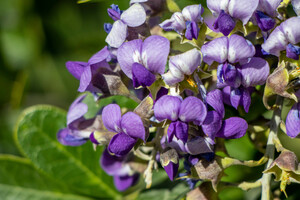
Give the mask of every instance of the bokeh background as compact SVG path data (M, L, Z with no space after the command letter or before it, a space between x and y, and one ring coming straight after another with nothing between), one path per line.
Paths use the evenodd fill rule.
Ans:
M21 156L16 146L13 138L14 126L20 113L27 107L38 104L50 104L66 110L78 94L77 90L79 83L65 68L65 63L70 60L86 61L95 53L104 47L106 34L103 28L104 22L113 22L108 16L106 10L112 3L117 4L123 10L128 7L128 0L109 0L93 3L77 4L75 0L0 0L0 7L0 120L0 154L10 154ZM258 159L263 155L256 150L247 137L241 139L228 141L226 145L230 154L238 159ZM227 170L229 176L223 180L233 182L245 179L251 181L260 177L263 167L253 169L242 167L233 167ZM260 189L246 193L238 189L230 189L222 192L220 198L225 199L255 199L259 197ZM289 149L294 150L299 154L300 139L290 140L282 134L283 142ZM299 185L291 185L287 191L291 199L299 199Z

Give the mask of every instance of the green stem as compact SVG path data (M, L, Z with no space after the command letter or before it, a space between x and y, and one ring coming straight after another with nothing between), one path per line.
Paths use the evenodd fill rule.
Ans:
M268 138L265 156L269 158L269 159L264 169L268 169L274 159L275 148L274 139L277 138L277 134L280 122L281 122L281 109L283 101L283 97L277 95L276 104L279 107L274 111L273 116L271 120L270 131ZM271 174L269 173L264 173L262 177L262 182L261 180L262 186L262 193L261 200L270 200L272 195L271 194L271 189L270 185L271 181Z

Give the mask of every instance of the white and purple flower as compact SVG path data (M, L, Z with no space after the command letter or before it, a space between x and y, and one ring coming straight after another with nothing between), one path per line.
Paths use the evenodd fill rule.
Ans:
M184 8L183 8L182 12L176 12L172 15L171 19L166 20L159 25L166 31L168 31L175 30L178 34L183 35L183 31L185 30L185 36L188 40L197 39L198 39L199 31L198 23L202 22L204 20L201 16L204 11L204 8L203 8L200 3L199 5L191 5Z
M140 39L133 40L125 43L118 49L117 56L118 61L122 70L129 78L133 80L134 87L144 86L142 87L150 86L156 79L156 74L163 74L165 71L165 67L169 53L170 49L170 43L168 39L161 36L154 35L145 39L144 42Z
M217 70L217 88L223 88L230 85L230 100L232 105L236 108L242 104L246 112L248 112L251 101L250 92L248 88L253 86L260 85L264 84L269 74L269 64L264 59L257 57L253 57L255 54L255 48L251 42L238 35L233 34L229 38L225 36L215 39L207 43L202 46L201 51L203 55L203 61L210 65L214 62L220 63Z

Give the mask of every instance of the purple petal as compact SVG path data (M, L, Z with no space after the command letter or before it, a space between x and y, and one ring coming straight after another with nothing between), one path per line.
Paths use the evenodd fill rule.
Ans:
M156 79L155 75L150 72L142 65L138 63L134 63L132 67L132 74L133 86L137 88L137 87L142 86L142 87L151 86L153 82L154 83Z
M250 91L246 88L243 89L242 98L242 104L246 113L248 113L251 102L251 96Z
M170 49L170 43L168 39L161 36L155 35L153 35L145 39L142 46L142 59L145 66L150 72L162 74L165 72L165 67L169 53Z
M195 22L186 22L186 28L185 37L189 40L196 39L197 41L199 33L199 29L197 23Z
M300 30L298 26L300 23L300 16L296 17L292 17L288 19L281 24L280 25L282 28L283 32L290 43L295 44L299 43L300 41Z
M291 0L291 3L296 14L298 17L300 14L300 1L298 0Z
M162 77L166 84L171 85L173 85L184 80L184 73L178 68L170 61L169 64L169 71L166 73L162 75ZM171 57L170 60L172 59Z
M200 5L202 4L197 4L199 5L193 5L187 6L183 8L182 13L184 17L185 20L187 21L200 22L202 21L202 17L201 16L204 11L204 8Z
M192 155L196 155L204 153L208 153L213 152L213 151L210 146L206 141L205 138L201 137L196 137L188 141L185 145L185 147L188 153Z
M230 102L233 107L237 109L238 106L241 105L242 105L242 99L243 91L239 88L231 88L230 98Z
M239 62L244 59L250 58L254 56L255 52L255 48L250 41L249 41L245 39L241 36L234 34L230 36L229 41L228 56L228 60L230 63L234 63Z
M119 106L120 105L114 104L109 104L103 108L102 115L102 120L104 125L107 129L108 130L112 132L117 132L117 133L121 131L121 110Z
M169 143L172 142L173 139L176 131L176 122L171 122L168 128L167 132L168 138L167 138Z
M231 105L231 99L230 101L231 91L231 87L229 86L225 86L227 87L224 87L222 91L223 97L223 102L228 105Z
M206 100L208 104L212 107L219 113L222 118L225 116L225 111L223 101L223 96L222 91L221 91L217 89L216 89L212 91L210 91L207 95Z
M239 87L241 83L241 76L238 70L235 66L228 63L224 63L226 64L223 64L222 69L223 72L221 74L223 79L226 84L227 85L228 85L235 88ZM217 84L220 85L222 84ZM219 82L219 79L218 80Z
M214 24L214 28L219 30L221 32L226 36L228 36L230 32L234 29L235 25L235 22L233 18L222 10Z
M262 12L258 11L256 11L255 14L255 16L257 24L261 30L266 32L267 31L271 30L273 27L274 29L274 27L276 23L275 19L271 18L270 16L266 15Z
M175 135L178 139L183 141L184 143L187 142L188 138L188 124L184 122L178 121L177 121L175 125Z
M139 174L135 174L131 176L127 175L123 176L114 176L114 184L118 191L124 191L128 189L130 187L136 184L138 180L139 176Z
M242 77L242 85L247 88L248 87L252 86L261 85L265 84L267 77L268 77L270 68L268 62L261 58L258 58L254 57L247 63L241 66L240 70L239 70Z
M224 37L217 38L207 43L202 46L201 51L203 55L203 61L210 65L215 61L219 63L223 63L227 60L228 52L228 47L229 41L228 43L228 38L224 36Z
M202 58L200 52L196 49L194 47L194 49L187 51L186 52L175 56L171 56L169 60L169 67L171 71L171 68L175 67L181 71L186 75L190 75L196 70L198 66L200 66Z
M178 97L174 96L166 95L162 97L155 103L154 108L154 114L157 119L157 120L161 121L167 119L171 120L172 121L176 121L178 118L179 111L182 100Z
M201 123L205 120L207 112L205 104L199 99L196 97L191 96L186 98L185 98L181 104L179 114L180 121L181 120L185 122L192 122L192 121L198 125L203 124Z
M121 20L126 24L131 27L136 27L141 25L145 22L146 18L146 13L142 5L140 4L133 4L133 5L128 8L128 9L123 12L121 16Z
M57 139L61 144L69 146L79 146L84 144L89 139L87 138L79 137L75 136L72 134L72 130L71 130L67 128L63 128L65 129L60 129L58 133L57 134Z
M171 160L167 166L164 166L164 168L169 177L171 181L173 181L177 174L179 166L179 163L174 164Z
M115 21L119 20L120 18L120 16L122 12L119 8L118 5L112 4L110 9L109 7L107 10L109 16Z
M259 1L259 8L270 16L272 17L276 17L277 13L277 11L276 11L278 7L282 1L283 0L263 0Z
M174 30L180 34L186 28L185 21L183 14L179 12L175 12L171 17L171 19L166 20L160 24L160 27L167 31L169 31Z
M71 74L77 79L80 80L80 78L84 70L87 65L87 63L86 62L74 61L70 61L66 62L66 67Z
M243 22L243 25L245 25L249 20L256 9L258 5L259 1L260 0L230 0L229 4L228 9L229 14L233 17L239 19Z
M114 156L110 154L109 153L107 149L105 149L102 154L100 161L100 164L103 170L108 174L113 176L114 175L122 176L127 174L130 172L130 168L128 165L124 165L123 163L125 159L124 157L120 157Z
M121 119L121 123L122 131L131 137L136 139L139 138L146 142L146 135L144 126L142 121L140 117L136 114L132 112L127 112L127 113L123 115Z
M131 79L132 79L132 69L133 63L141 61L141 57L140 53L142 48L142 40L138 39L124 43L118 50L117 53L117 58L121 68L124 73Z
M71 123L78 120L79 119L85 119L81 117L85 116L84 115L88 110L88 106L86 104L82 103L81 104L82 100L87 96L85 95L83 95L79 97L70 105L69 110L67 116L67 124L71 129L74 128Z
M108 151L117 156L123 156L129 153L130 151L134 146L136 142L136 139L133 138L124 133L121 132L113 136L108 146Z
M107 46L105 46L105 47L91 57L88 62L88 65L94 66L96 65L98 67L109 67L108 63L106 61L107 58L110 54L109 49L108 51Z
M226 9L228 6L229 0L212 0L207 1L207 7L210 9L214 16L217 16L221 11L222 10L228 10Z
M80 78L80 84L78 90L80 92L90 91L93 90L93 87L91 83L92 79L92 70L90 65L88 65L84 70Z
M283 31L281 26L279 26L275 28L269 36L267 40L261 45L263 50L273 55L278 56L280 55L280 51L285 50L286 47L288 43L288 41Z
M218 132L222 125L222 118L219 113L218 113L215 111L209 111L207 114L206 118L202 125L202 129L205 134L212 139L216 138L215 137L215 134Z
M286 127L287 135L293 138L294 138L300 134L300 103L297 103L296 105L295 103L289 112L286 119Z
M185 145L184 145L183 141L178 139L175 137L171 140L173 141L168 141L167 146L176 150L178 153L182 154L186 153Z
M109 46L116 48L119 48L124 42L127 36L127 25L125 24L120 20L116 21L115 21L111 30L107 36L105 40L105 42L109 44Z
M292 59L297 60L299 59L300 49L300 47L293 45L290 43L289 43L286 48L286 55L287 57Z
M244 119L237 117L232 117L228 119L227 118L224 122L223 120L223 124L221 128L216 135L216 137L219 137L229 139L235 139L244 136L248 128L248 124L247 123Z

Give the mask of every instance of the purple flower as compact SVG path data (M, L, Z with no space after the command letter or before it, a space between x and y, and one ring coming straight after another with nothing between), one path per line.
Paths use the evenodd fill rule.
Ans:
M139 176L139 174L135 173L131 170L129 166L126 162L127 157L125 156L118 157L110 154L109 153L107 149L105 149L102 155L100 160L100 164L103 170L108 174L114 177L114 183L116 187L119 191L123 191L136 184L138 180Z
M92 125L94 119L88 120L83 117L88 110L88 106L84 103L82 103L83 99L87 96L83 95L79 97L71 104L67 116L67 128L64 128L60 130L57 134L57 138L60 143L64 145L73 146L78 146L84 144L89 138L91 134L91 131L85 130L88 126Z
M165 70L165 67L170 49L170 44L169 40L161 36L154 35L147 38L144 42L139 39L133 40L125 43L118 49L117 56L120 66L123 71L129 78L133 80L134 87L144 86L150 86L156 79L156 74L163 74Z
M269 74L269 65L263 58L253 57L255 53L255 48L252 43L242 37L234 34L229 37L231 38L223 37L217 38L212 41L207 43L203 45L201 49L203 56L203 61L211 65L214 61L220 63L217 70L217 84L218 88L222 88L230 85L230 93L232 101L232 105L235 107L242 105L241 102L244 102L244 107L247 112L250 105L251 98L249 92L247 88L258 85L264 84Z
M201 20L203 20L201 16L204 11L204 10L200 3L199 5L191 5L186 7L181 11L183 12L176 12L172 15L171 19L166 20L159 25L166 31L174 30L181 35L183 35L183 31L186 30L185 33L185 37L190 40L199 38L198 37L199 33L198 23L203 21Z
M146 134L144 126L142 121L140 117L136 114L132 112L128 112L121 117L121 111L120 107L116 104L110 104L103 108L102 116L102 120L104 125L109 131L116 132L117 134L113 136L108 146L108 150L112 153L117 156L123 156L127 154L133 147L138 139L142 139L145 143L146 139Z
M105 41L109 44L109 46L116 48L120 47L126 39L128 33L127 32L128 27L137 27L141 25L145 22L146 18L146 14L144 8L140 4L136 3L131 6L126 10L123 12L119 11L121 10L117 7L118 6L112 5L112 9L108 9L109 16L112 17L115 21Z
M202 57L200 53L197 49L193 49L183 53L175 56L171 56L169 60L169 71L161 76L164 79L165 83L169 85L173 85L184 80L186 74L187 75L191 75L197 68L201 64L202 60Z
M192 96L188 97L183 100L181 98L174 96L165 95L158 100L154 106L154 114L156 118L160 121L168 119L172 121L169 126L168 131L168 142L171 142L174 136L186 143L188 139L188 122L192 122L196 125L201 125L205 119L207 113L206 108L204 104L201 100L197 98Z
M300 23L300 17L292 17L283 22L273 30L273 31L268 38L262 45L263 50L271 54L279 57L281 51L286 50L286 56L289 58L297 60L299 59L300 51L300 47L296 45L300 42L300 31L297 25L299 25Z
M79 92L82 92L89 91L93 93L101 93L106 92L105 90L104 84L100 81L103 79L101 74L99 71L103 68L110 69L110 67L108 63L107 62L107 58L109 57L110 53L106 46L104 48L95 54L90 58L88 62L70 61L66 62L66 66L68 70L76 79L80 80L80 85L78 89Z
M247 122L243 119L238 117L232 117L225 120L223 120L225 113L225 111L223 101L223 95L221 91L217 89L212 91L207 94L207 103L215 110L208 111L206 118L203 124L202 123L202 128L203 132L213 140L214 140L215 137L219 137L229 139L234 139L239 138L245 135L247 130L248 126Z
M292 107L287 116L286 121L286 129L287 135L293 138L297 137L300 133L300 103L295 103ZM300 90L299 90L295 93L299 100L300 98Z
M212 11L213 15L217 17L217 19L214 24L214 28L219 30L226 36L234 29L235 25L235 20L241 20L244 26L247 23L258 6L259 0L208 0L207 3L207 7Z

